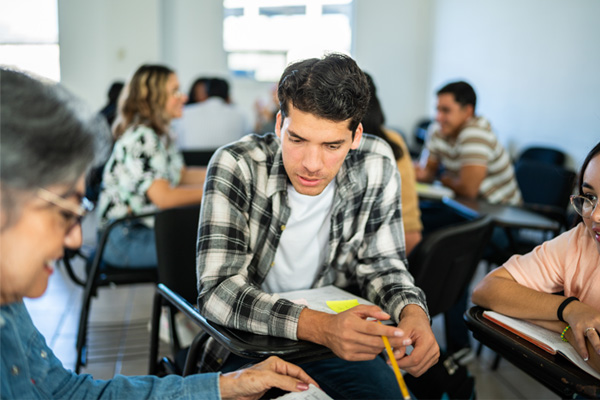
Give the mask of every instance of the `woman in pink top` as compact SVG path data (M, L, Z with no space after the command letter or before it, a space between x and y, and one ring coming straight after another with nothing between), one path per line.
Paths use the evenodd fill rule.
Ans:
M481 306L513 317L526 319L557 332L565 332L566 338L591 366L600 372L600 207L598 207L598 197L600 193L600 143L598 143L587 156L583 164L578 180L579 194L571 197L572 205L580 217L575 227L552 240L544 243L525 255L515 255L502 266L491 272L478 284L473 293L473 302ZM564 295L551 294L563 291Z

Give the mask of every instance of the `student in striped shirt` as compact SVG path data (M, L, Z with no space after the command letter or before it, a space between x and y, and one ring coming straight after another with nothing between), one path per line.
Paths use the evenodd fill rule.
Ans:
M461 81L447 84L436 93L438 97L436 122L433 126L426 145L429 155L425 166L416 168L417 180L423 182L433 182L439 169L443 165L444 171L440 177L440 181L455 192L457 196L469 198L482 198L492 203L517 205L523 202L509 155L499 142L488 121L483 117L475 115L476 97L475 91L468 83Z

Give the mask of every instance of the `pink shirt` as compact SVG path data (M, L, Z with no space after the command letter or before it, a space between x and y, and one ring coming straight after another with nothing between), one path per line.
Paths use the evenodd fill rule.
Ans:
M519 284L543 292L552 293L564 290L565 297L575 296L582 302L600 310L600 255L594 242L584 224L581 223L574 228L549 241L542 244L526 255L516 255L512 257L503 265Z

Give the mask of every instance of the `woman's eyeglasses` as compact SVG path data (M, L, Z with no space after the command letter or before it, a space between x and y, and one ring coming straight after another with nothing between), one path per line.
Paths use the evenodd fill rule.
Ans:
M570 198L571 203L578 214L584 218L589 218L594 212L598 204L598 199L596 198L594 202L589 198L585 196L581 195L571 195Z
M84 197L81 200L81 204L78 206L58 195L40 187L37 192L37 196L43 200L61 209L61 214L63 217L68 228L66 232L70 232L76 225L80 224L82 220L87 214L93 210L94 206L91 201Z

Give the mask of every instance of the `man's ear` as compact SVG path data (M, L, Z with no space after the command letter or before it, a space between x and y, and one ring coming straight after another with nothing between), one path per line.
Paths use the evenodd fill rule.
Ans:
M354 137L351 145L351 149L355 149L359 147L361 140L363 132L363 127L362 123L359 123L354 133Z
M281 130L282 118L281 110L277 113L276 117L275 126L275 132L277 136L281 139Z
M472 104L468 104L464 106L465 108L465 110L469 116L469 117L473 117L474 115L474 106Z

